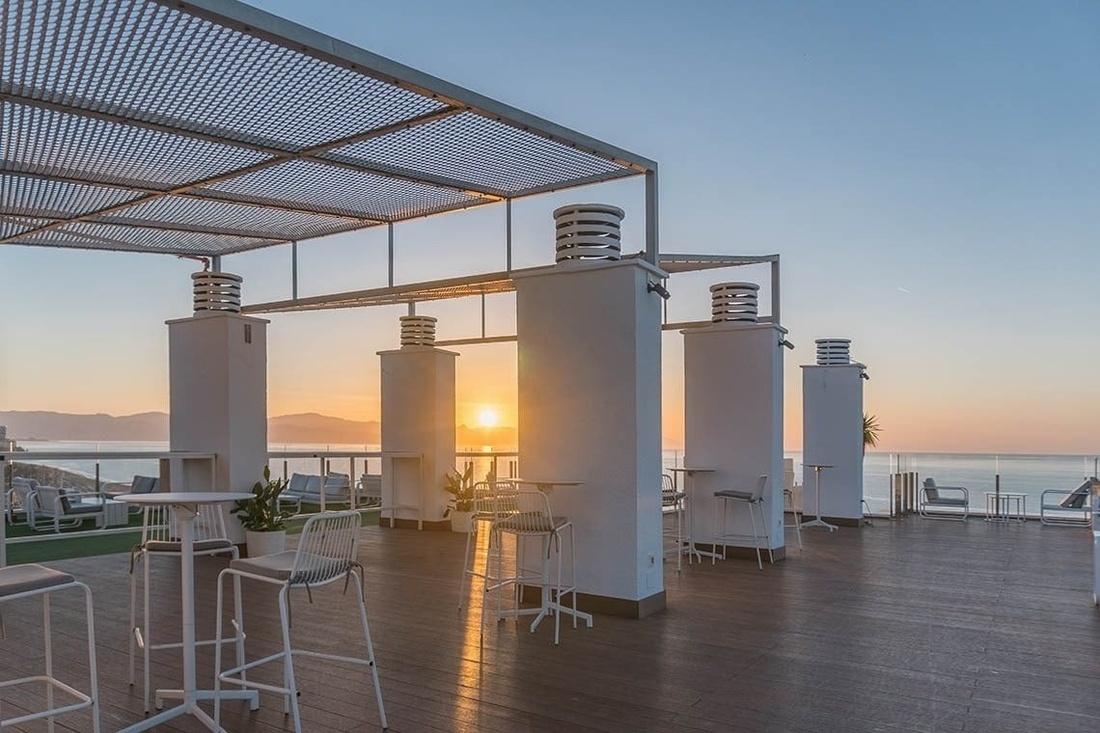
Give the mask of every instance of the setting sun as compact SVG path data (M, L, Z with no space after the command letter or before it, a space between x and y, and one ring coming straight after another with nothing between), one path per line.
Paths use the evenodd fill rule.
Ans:
M497 413L494 409L486 407L480 410L477 416L479 427L490 428L496 426L498 422L498 417Z

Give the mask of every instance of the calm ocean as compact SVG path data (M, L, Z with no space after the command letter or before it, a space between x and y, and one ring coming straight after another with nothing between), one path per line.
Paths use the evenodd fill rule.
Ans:
M971 503L976 510L984 510L984 492L993 490L998 473L1002 491L1026 494L1029 513L1037 513L1040 495L1044 489L1072 489L1085 478L1096 474L1097 456L1054 455L922 453L897 453L868 452L864 466L864 496L874 514L888 512L889 474L898 470L917 472L921 478L932 477L941 485L962 485L970 489ZM129 442L26 441L20 444L29 451L162 451L168 449L167 443ZM155 474L158 470L155 460L105 460L100 465L100 478L105 481L128 481L136 474ZM378 446L310 444L271 445L273 451L352 451L379 450ZM91 476L95 475L95 463L91 460L61 460L42 463ZM318 473L319 459L286 459L286 472ZM666 449L663 456L665 469L683 465L683 451ZM794 460L796 481L801 482L802 452L787 452L785 456ZM332 459L329 469L335 471L348 472L348 459ZM280 459L272 463L273 473L282 474L284 461ZM478 476L488 469L488 462L475 461ZM368 462L368 471L376 473L380 470L377 459ZM357 459L357 473L363 472L362 459ZM500 474L508 474L507 467L501 467Z

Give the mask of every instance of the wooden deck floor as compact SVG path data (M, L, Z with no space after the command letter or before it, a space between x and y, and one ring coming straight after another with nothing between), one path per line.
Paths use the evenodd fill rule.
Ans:
M549 622L533 634L511 620L489 628L479 645L478 614L456 612L463 535L365 528L361 556L368 573L368 603L390 726L395 733L422 731L858 731L1075 732L1100 730L1100 614L1091 599L1091 535L1082 529L926 521L913 519L836 532L806 531L806 550L760 572L753 562L737 560L667 571L668 610L641 622L598 615L594 629L563 627L561 647L553 647ZM104 731L114 731L141 718L140 692L127 685L128 558L116 555L52 563L90 583L95 594ZM366 673L304 659L298 668L305 728L312 731L377 730L374 700ZM328 649L347 648L356 641L353 607L337 590L326 589L311 608L302 596L294 604L295 633L304 643ZM8 639L0 643L0 678L28 673L40 657L38 605L6 606ZM55 600L55 637L66 667L80 678L87 670L81 652L82 618L76 596ZM272 593L249 587L245 604L250 653L273 648L278 633ZM267 695L260 710L250 714L241 703L227 703L229 731L289 731L278 700ZM166 559L157 566L154 584L164 610L178 607L178 564ZM198 559L199 614L210 627L217 559ZM175 687L181 664L176 654L163 651L156 656L155 684ZM89 719L71 715L59 729L90 731ZM10 716L31 698L8 694L3 709ZM198 731L204 728L188 717L160 730ZM209 653L200 653L200 680L210 676ZM178 614L170 610L160 623L174 629Z

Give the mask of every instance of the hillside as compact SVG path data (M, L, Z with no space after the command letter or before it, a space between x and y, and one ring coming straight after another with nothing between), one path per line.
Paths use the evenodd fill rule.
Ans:
M59 441L141 441L164 442L168 440L169 427L168 414L161 412L151 412L122 416L103 414L76 414L40 411L0 411L0 425L7 425L7 437L17 441L35 439ZM271 417L268 422L268 438L270 443L316 443L377 444L380 440L380 430L378 421L360 422L311 413Z
M8 437L17 441L35 439L59 441L143 441L164 442L168 441L168 415L159 411L123 416L114 416L101 413L88 415L38 411L0 411L0 425L6 425ZM355 421L313 413L274 416L268 420L268 442L272 445L292 443L370 445L380 445L380 423L376 421ZM515 427L473 428L461 425L456 428L456 444L460 450L490 445L498 449L514 448L517 442Z

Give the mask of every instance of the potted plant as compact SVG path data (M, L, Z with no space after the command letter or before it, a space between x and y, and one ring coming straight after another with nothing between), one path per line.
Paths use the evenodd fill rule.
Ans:
M444 475L444 489L453 496L449 501L444 516L450 518L452 531L459 532L470 532L474 503L473 467L471 463L462 474L453 470Z
M255 483L252 489L253 498L236 501L231 513L239 519L245 531L249 558L281 552L285 549L286 541L285 521L292 513L289 508L283 509L278 498L288 485L285 479L279 478L272 480L269 467L265 466L263 473L263 480Z

